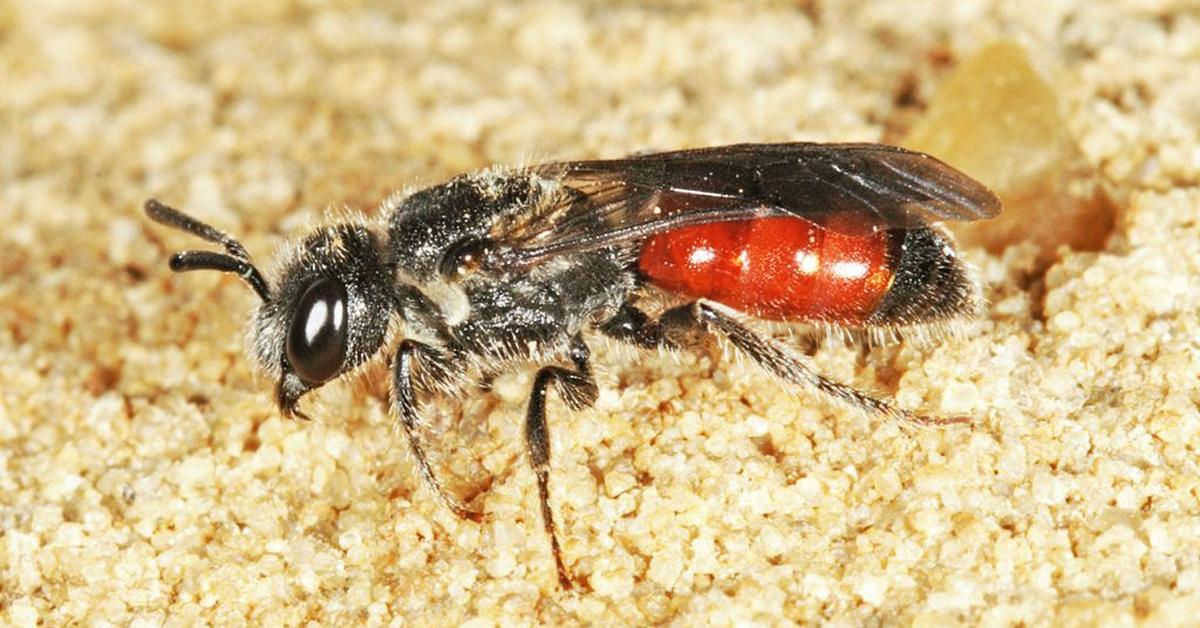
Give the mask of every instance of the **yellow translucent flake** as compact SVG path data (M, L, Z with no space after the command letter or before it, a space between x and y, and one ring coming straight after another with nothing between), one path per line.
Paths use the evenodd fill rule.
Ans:
M1004 208L998 219L955 225L954 231L964 245L981 245L996 253L1011 244L1030 241L1038 246L1041 259L1050 258L1061 244L1079 250L1099 250L1113 226L1113 203L1099 186L1093 167L1086 161L1067 125L1058 87L1035 66L1026 50L1013 42L1001 41L986 46L954 70L937 90L927 109L903 142L905 146L931 154L989 185L1002 199Z

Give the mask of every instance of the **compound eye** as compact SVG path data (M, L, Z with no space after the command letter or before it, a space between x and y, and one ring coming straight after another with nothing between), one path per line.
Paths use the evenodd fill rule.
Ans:
M306 290L298 302L286 343L286 358L297 376L307 384L316 385L323 383L334 377L340 370L346 357L348 333L347 308L347 297L344 287L336 279L325 277L314 282Z

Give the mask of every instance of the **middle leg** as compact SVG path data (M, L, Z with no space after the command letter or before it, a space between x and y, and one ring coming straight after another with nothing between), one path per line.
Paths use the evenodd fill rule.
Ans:
M574 370L555 366L547 366L540 369L535 377L529 401L526 424L526 443L530 461L536 476L538 488L541 513L545 530L548 535L560 585L565 589L571 589L571 579L563 561L549 498L549 476L550 444L546 420L546 390L553 384L566 405L574 411L592 406L597 398L598 390L592 375L589 362L590 350L578 334L572 340L570 347L570 357L574 365Z

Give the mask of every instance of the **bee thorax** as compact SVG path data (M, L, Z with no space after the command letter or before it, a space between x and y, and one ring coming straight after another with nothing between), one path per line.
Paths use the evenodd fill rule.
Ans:
M471 306L468 296L460 284L441 281L435 281L422 286L422 291L430 301L438 307L446 324L452 327L456 326L468 319L471 313Z

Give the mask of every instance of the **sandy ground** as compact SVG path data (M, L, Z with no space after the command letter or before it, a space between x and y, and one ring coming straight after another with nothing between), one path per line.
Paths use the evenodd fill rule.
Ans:
M1200 302L1200 9L1186 1L785 3L416 3L400 8L363 2L142 3L119 1L0 3L0 624L299 624L753 623L1091 625L1188 623L1200 614L1200 335L1195 314ZM236 234L260 260L329 205L370 213L389 191L497 162L590 157L740 141L898 141L923 118L942 83L982 46L997 39L1025 47L1061 102L1063 132L1116 211L1084 219L1106 227L1089 246L1056 246L1030 234L997 242L965 236L965 256L979 267L992 308L957 340L861 350L826 340L812 356L824 374L893 395L902 406L973 416L971 427L915 431L829 405L806 391L789 391L730 354L673 358L596 349L604 390L596 408L572 414L552 400L555 497L568 563L584 586L571 594L558 591L519 434L529 373L507 374L438 429L439 465L487 513L482 525L456 520L421 487L383 401L368 387L328 386L304 423L283 420L243 354L242 324L255 298L236 278L209 273L175 277L164 267L168 252L193 242L148 224L139 211L145 197L160 196Z

